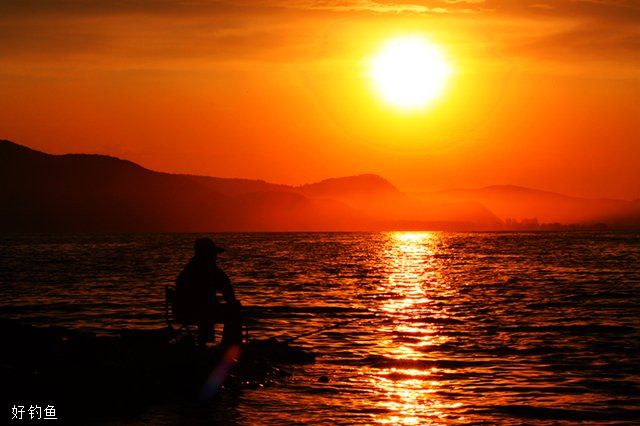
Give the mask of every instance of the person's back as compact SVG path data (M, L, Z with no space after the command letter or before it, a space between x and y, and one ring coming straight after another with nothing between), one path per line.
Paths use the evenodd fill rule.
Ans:
M195 254L179 275L176 281L176 301L174 305L174 314L179 321L198 324L198 330L199 344L202 345L209 340L216 322L221 322L225 323L222 344L236 344L241 343L242 336L240 318L240 304L235 297L235 294L228 277L216 264L217 254L225 251L208 238L201 238L196 241L194 248ZM227 304L221 304L216 296L217 291L221 292Z

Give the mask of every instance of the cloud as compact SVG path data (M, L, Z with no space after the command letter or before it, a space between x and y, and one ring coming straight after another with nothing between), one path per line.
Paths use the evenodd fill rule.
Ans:
M633 68L640 68L640 32L632 28L618 27L613 28L609 26L592 23L590 24L579 24L559 32L532 37L520 43L516 42L509 44L509 52L514 55L524 55L546 60L552 60L560 62L575 61L596 61L602 64L622 61Z
M190 60L308 60L312 55L334 55L339 43L333 27L351 25L356 26L368 20L379 23L379 28L393 25L399 29L410 19L414 28L434 28L444 22L451 32L470 39L488 37L506 54L565 61L577 58L605 58L636 64L640 45L640 3L634 0L313 0L253 0L233 1L211 0L22 0L0 2L0 63L5 69L36 61L64 66L65 61L81 60L92 66L126 65L135 67L150 63L159 66ZM474 28L483 27L485 31L474 33Z
M640 42L640 25L640 3L628 0L568 0L540 2L530 2L526 0L487 0L485 6L491 9L493 15L508 19L513 18L526 19L533 23L532 27L545 28L531 31L527 37L516 38L506 41L505 48L508 54L562 62L577 60L582 61L622 62L634 68L640 67Z
M279 13L292 10L348 12L354 11L399 14L406 13L410 14L471 12L488 14L538 16L542 13L547 16L558 17L579 17L611 22L637 22L640 17L640 4L635 0L425 0L250 0L234 1L212 0L115 0L108 1L98 0L21 0L0 2L0 16L8 20L22 17L45 16L96 16L121 15L172 16L176 18L188 16L202 16L208 14L236 14Z
M613 24L630 24L637 23L640 18L640 4L632 0L604 0L600 1L580 0L530 1L526 0L487 0L483 5L503 15L522 16L529 16L533 18L545 18L587 20Z
M434 13L468 11L468 5L481 4L485 0L428 0L424 1L362 0L276 0L269 1L259 0L227 1L215 0L193 0L189 1L177 0L113 0L109 1L95 0L22 0L13 2L3 2L0 6L0 16L10 17L42 15L57 16L97 16L131 14L184 16L217 13L252 13L279 12L289 10L349 12L402 13Z
M437 14L470 13L472 9L458 7L458 5L463 4L483 2L485 0L437 0L417 2L405 1L379 1L367 0L333 1L329 0L321 1L303 1L297 1L283 2L287 7L315 11L352 12L366 12L390 14L416 14L420 15Z

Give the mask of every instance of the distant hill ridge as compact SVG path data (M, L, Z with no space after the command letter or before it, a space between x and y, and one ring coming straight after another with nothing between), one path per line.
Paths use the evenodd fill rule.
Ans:
M460 189L420 195L406 194L380 176L372 174L327 179L319 182L298 186L274 184L261 180L201 176L155 172L130 161L104 155L90 154L51 155L5 140L0 140L0 230L7 232L41 232L62 231L85 232L169 232L192 231L334 231L381 230L484 230L505 229L505 219L538 217L542 221L589 224L597 220L613 227L640 229L640 203L615 200L589 200L512 186L496 186L468 190Z
M398 194L401 192L387 180L375 174L365 174L361 175L338 178L331 178L323 180L317 183L308 184L297 187L296 189L304 193L318 195L330 195L338 193L345 194L355 194L360 195L367 194L371 195L388 194Z
M512 218L518 219L535 218L542 222L551 223L555 222L567 224L569 223L582 224L604 223L615 228L635 228L634 222L640 222L640 211L636 203L623 200L578 198L548 191L539 190L511 185L494 185L478 189L459 189L437 192L438 197L458 199L463 198L476 201L489 207L497 215L503 219Z

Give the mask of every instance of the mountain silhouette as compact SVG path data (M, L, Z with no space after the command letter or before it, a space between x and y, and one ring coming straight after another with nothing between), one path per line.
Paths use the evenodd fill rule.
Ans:
M435 196L445 199L464 199L481 203L502 219L512 218L517 219L536 218L539 222L546 223L582 224L605 223L613 228L637 228L640 224L640 216L637 203L622 200L604 199L596 199L573 197L557 193L509 185L498 185L475 189L458 189L438 192ZM427 198L433 198L435 194L429 194Z
M377 230L483 230L504 229L504 218L539 216L543 218L541 206L553 210L554 204L570 220L569 207L580 210L587 204L593 204L592 214L575 217L606 222L622 227L633 227L640 223L640 203L611 200L585 200L516 187L493 187L476 190L461 190L417 195L404 193L380 176L370 174L329 179L297 187L269 183L263 180L235 179L155 172L132 162L109 156L93 154L51 155L0 139L0 232L181 232L212 231L344 231Z
M229 201L224 195L202 189L187 177L152 172L133 163L108 156L76 154L54 156L16 146L3 140L0 144L0 192L2 199L2 230L12 231L162 231L175 229L173 223L185 227L184 231L195 230L205 225L214 224L228 214L222 206L228 205ZM208 218L206 224L197 212L207 212Z
M317 183L302 185L295 189L301 193L311 196L344 199L363 199L384 197L385 198L406 198L404 194L389 182L380 176L372 174L366 174L362 175L340 178L330 178Z

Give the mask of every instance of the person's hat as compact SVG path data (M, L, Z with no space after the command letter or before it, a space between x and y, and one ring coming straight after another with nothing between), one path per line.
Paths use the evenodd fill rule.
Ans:
M209 238L200 238L195 241L194 250L196 254L203 253L221 253L226 250L218 246Z

